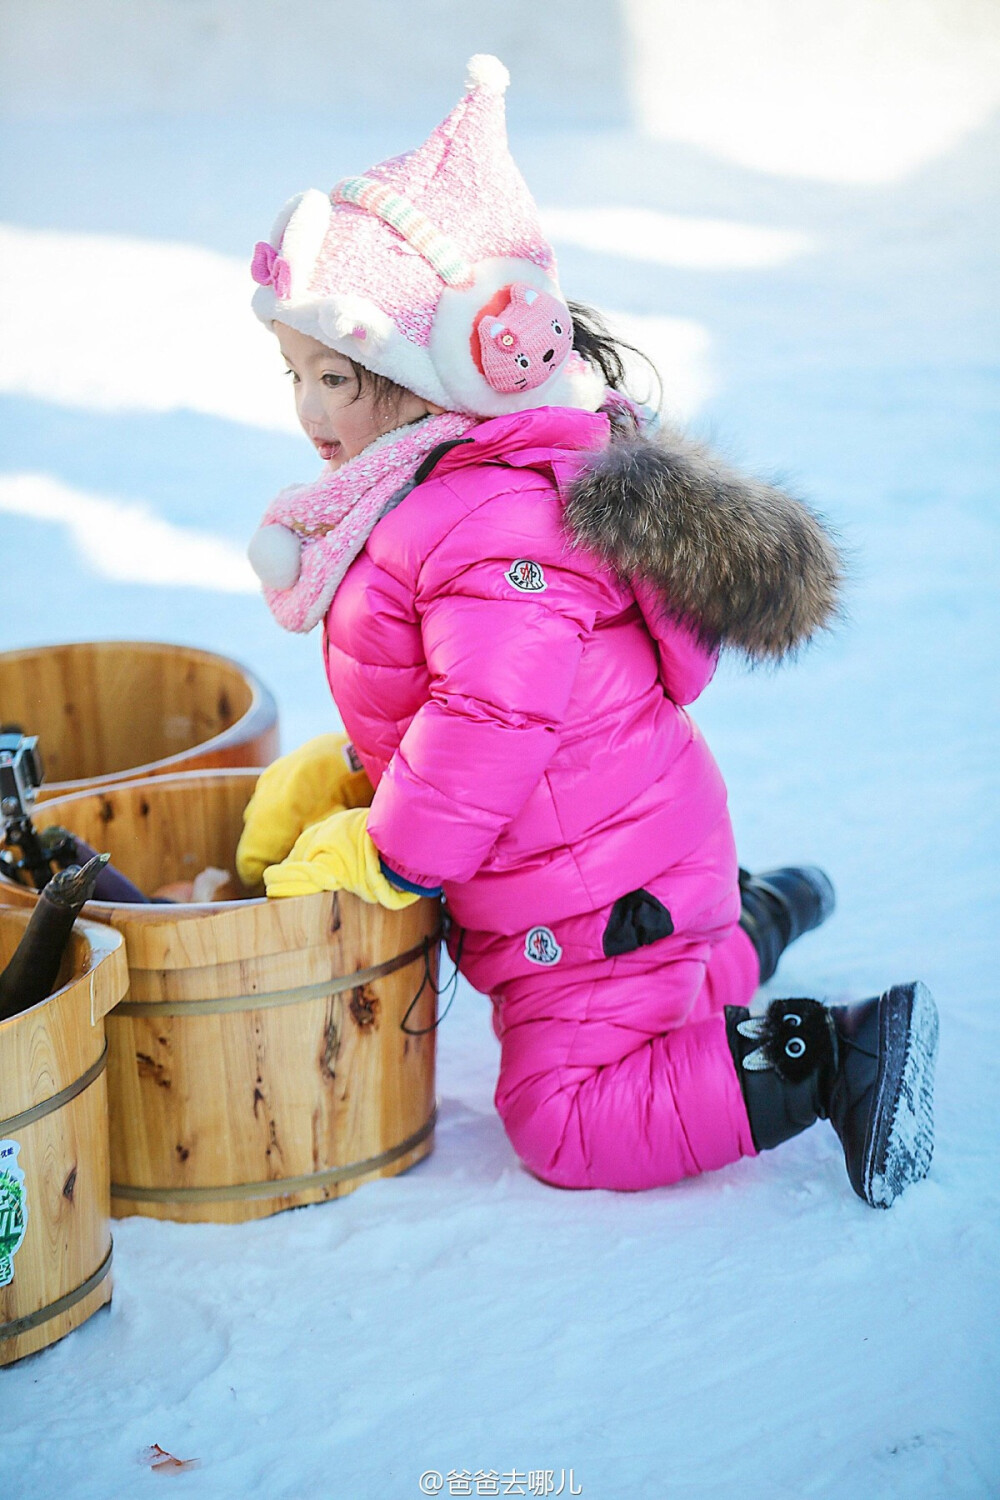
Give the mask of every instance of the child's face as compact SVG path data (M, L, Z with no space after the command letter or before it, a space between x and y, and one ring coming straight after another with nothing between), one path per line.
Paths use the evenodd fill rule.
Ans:
M273 326L294 385L296 407L299 423L331 470L360 454L376 437L437 410L441 409L406 391L394 405L377 404L373 390L359 388L359 381L348 358L284 324L275 322Z

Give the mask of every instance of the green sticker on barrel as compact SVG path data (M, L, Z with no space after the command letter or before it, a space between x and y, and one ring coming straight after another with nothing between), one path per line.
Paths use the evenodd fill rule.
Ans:
M13 1259L24 1238L27 1219L27 1200L24 1186L25 1176L17 1164L20 1143L11 1140L0 1140L0 1288L10 1283L14 1276Z

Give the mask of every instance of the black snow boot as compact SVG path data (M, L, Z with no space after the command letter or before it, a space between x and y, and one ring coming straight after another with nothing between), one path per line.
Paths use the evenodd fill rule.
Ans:
M744 1007L726 1007L727 1036L746 1104L752 1136L758 1150L769 1149L794 1136L820 1118L828 1118L842 1143L848 1175L855 1192L873 1207L889 1208L906 1186L928 1175L933 1147L933 1083L939 1020L933 996L921 982L895 985L879 997L850 1006L828 1008L811 999L776 999L762 1016L752 1017Z
M741 915L738 923L747 933L756 949L760 966L760 983L765 983L773 976L782 953L799 936L820 926L834 911L835 896L832 884L824 872L816 867L783 867L756 875L740 868Z

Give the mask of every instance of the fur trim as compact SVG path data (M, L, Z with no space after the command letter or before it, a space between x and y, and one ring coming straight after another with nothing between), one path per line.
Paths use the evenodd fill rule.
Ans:
M471 345L477 316L493 294L511 283L520 282L564 301L555 276L527 258L492 258L476 265L474 282L466 288L444 287L435 315L428 348L436 376L447 393L444 405L484 416L495 416L545 405L570 407L596 411L604 396L604 380L583 360L570 356L554 372L545 384L519 393L501 393L490 387L473 359Z
M397 330L376 305L355 295L308 301L299 305L277 302L272 286L257 287L252 303L253 311L268 327L276 320L359 362L372 371L386 376L400 385L447 410L459 409L439 380L427 349L413 343ZM356 327L364 331L364 339L354 336ZM337 331L349 328L351 332L344 334Z
M331 219L331 205L327 196L318 190L310 188L288 203L279 218L287 215L283 229L276 236L272 230L272 242L288 263L291 274L290 301L300 303L310 298L309 285Z
M780 660L836 619L843 567L833 534L810 508L778 488L739 474L695 443L666 428L652 436L619 438L591 462L573 484L564 517L573 541L598 553L625 577L645 577L659 590L666 613L684 619L707 645L734 648L754 661Z

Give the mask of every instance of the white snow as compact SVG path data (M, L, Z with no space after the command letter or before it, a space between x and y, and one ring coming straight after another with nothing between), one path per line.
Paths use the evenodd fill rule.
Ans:
M597 252L663 265L706 270L762 267L784 264L809 250L809 238L799 233L762 226L668 214L643 208L598 206L583 208L551 208L542 210L543 227L551 239Z
M139 1459L152 1442L201 1466L173 1477L178 1495L218 1500L410 1500L423 1470L440 1470L446 1497L462 1471L529 1474L549 1470L592 1500L709 1497L946 1500L998 1494L998 1233L997 590L996 121L964 136L953 122L877 190L817 169L805 183L623 128L514 133L520 161L540 200L580 217L612 205L674 221L762 227L809 254L680 263L577 233L557 243L567 293L615 310L656 343L668 400L738 463L788 479L841 529L853 559L847 618L834 634L779 673L724 668L695 711L727 777L742 858L752 866L810 860L831 871L840 903L832 920L789 953L769 992L857 998L895 980L924 979L942 1010L936 1152L930 1178L882 1214L851 1193L831 1130L821 1125L777 1151L692 1182L639 1195L557 1192L520 1169L491 1105L498 1053L484 1001L463 985L440 1030L436 1151L416 1169L335 1202L236 1227L117 1222L113 1304L61 1343L0 1374L2 1490L14 1500L135 1500L162 1483ZM316 641L284 635L246 584L242 550L274 492L315 472L267 340L249 311L248 257L285 195L412 144L452 99L394 131L365 115L319 142L315 115L80 120L70 129L33 118L7 121L0 247L19 273L0 338L0 513L5 599L0 645L101 636L171 638L243 657L277 693L286 748L333 723ZM979 73L971 66L967 123L986 119Z
M748 167L843 183L890 183L950 151L968 132L985 124L1000 103L1000 33L994 0L963 0L959 3L916 3L912 0L792 0L702 0L695 6L660 0L622 0L631 35L634 87L639 119L652 134L709 148Z
M0 224L0 323L6 334L0 345L0 391L29 395L43 401L108 411L137 410L165 412L182 408L279 431L298 432L296 417L283 389L283 367L267 330L245 311L253 286L247 262L197 245L159 243L128 236L71 233ZM101 344L101 359L93 360L94 342Z
M67 527L82 560L101 578L165 586L190 586L228 593L259 593L259 586L243 550L226 540L195 529L175 526L156 514L149 507L86 494L44 474L0 474L0 513L26 516L37 522L61 523Z

